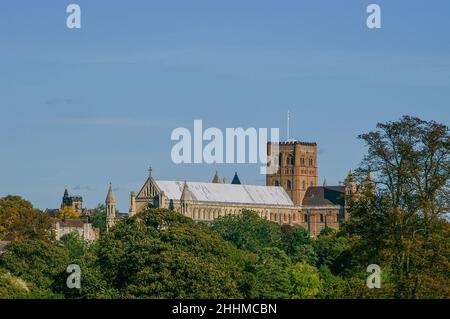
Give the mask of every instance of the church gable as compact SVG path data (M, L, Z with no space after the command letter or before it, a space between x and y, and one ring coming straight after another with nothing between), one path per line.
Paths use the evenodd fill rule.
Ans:
M138 193L136 198L139 199L148 198L152 198L159 195L161 191L156 183L152 177L149 177L141 189Z

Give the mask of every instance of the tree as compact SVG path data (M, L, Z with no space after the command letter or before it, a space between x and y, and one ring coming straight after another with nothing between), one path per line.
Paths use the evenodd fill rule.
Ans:
M444 215L448 212L449 202L449 188L450 160L448 127L433 121L426 121L413 117L405 116L396 122L381 123L377 125L378 130L360 135L361 139L366 143L368 150L359 170L361 177L371 171L376 188L371 192L364 192L363 198L352 204L350 208L351 218L346 230L350 235L359 237L359 247L371 248L365 258L378 260L391 270L392 282L395 283L394 296L398 298L440 297L449 297L448 261L448 249L449 227Z
M305 229L297 226L284 225L281 226L282 236L282 246L284 250L294 263L299 262L305 262L311 265L315 265L317 262L317 255L314 249L313 245L313 241L309 232Z
M247 284L253 281L251 274L245 271L250 261L249 256L221 238L205 225L195 223L190 219L170 210L152 209L135 216L121 220L113 230L105 234L95 245L95 263L102 273L107 282L107 290L116 292L118 298L238 298L252 295L252 287Z
M93 226L94 227L99 228L101 234L107 233L106 232L106 210L105 205L101 204L99 204L96 209L96 213L97 214L88 216L89 223L90 222ZM118 211L116 214L118 215Z
M57 218L62 219L75 219L80 217L80 213L76 211L75 210L72 206L63 206L59 211L57 215Z
M13 275L21 278L32 284L36 287L42 289L51 289L62 272L67 279L67 275L65 274L66 268L69 264L69 257L66 250L62 247L50 242L39 240L25 240L10 243L6 246L6 250L0 257L0 267L5 269Z
M60 239L67 251L71 260L76 260L82 257L86 252L89 246L87 242L81 238L79 234L76 232L72 232L61 237L61 239Z
M257 298L269 299L290 298L291 285L289 273L286 271L290 265L290 258L281 250L272 246L272 248L264 248L259 252L254 272L256 279Z
M221 217L214 222L212 229L221 235L226 240L231 242L239 248L253 252L256 252L267 247L276 247L281 248L281 244L282 236L280 226L274 223L261 218L254 211L244 210L238 215L229 215Z
M303 262L304 263L297 263L292 265L288 268L288 272L291 278L291 290L290 294L291 298L296 299L310 299L315 297L319 294L321 287L321 282L318 271L315 267Z
M13 196L9 195L0 199L0 239L4 238L21 240L28 239L39 239L50 240L54 237L51 219L48 215L34 208L31 203L23 199L19 196Z

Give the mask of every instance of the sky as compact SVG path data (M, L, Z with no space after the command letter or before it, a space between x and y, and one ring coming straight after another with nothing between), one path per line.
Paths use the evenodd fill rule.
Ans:
M341 182L349 169L357 167L366 150L357 135L374 129L378 122L394 121L406 114L450 125L450 0L423 1L339 0L304 1L294 0L231 0L113 1L74 0L2 1L0 9L0 197L16 193L42 209L59 207L65 187L70 194L83 195L85 207L92 208L105 201L109 181L113 183L119 210L128 211L129 191L138 191L147 178L150 164L156 179L210 181L216 170L230 182L236 170L242 182L248 184L264 184L266 178L258 173L260 164L174 164L171 159L171 131L179 127L193 128L193 121L201 118L204 127L231 128L280 128L281 138L285 138L287 110L291 115L291 138L318 143L319 181L326 177L328 185ZM382 29L368 29L366 8L371 2L381 6ZM68 29L66 8L71 2L81 6L81 29Z

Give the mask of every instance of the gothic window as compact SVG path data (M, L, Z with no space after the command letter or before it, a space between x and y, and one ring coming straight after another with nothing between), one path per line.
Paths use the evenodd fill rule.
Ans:
M280 186L280 184L278 180L275 181L275 186Z
M306 189L306 183L303 179L302 184L302 188L305 189Z
M302 166L306 165L305 164L305 158L301 158L301 160L300 161Z
M323 223L324 221L324 215L322 214L320 214L320 222Z
M283 166L282 165L282 157L281 153L279 153L278 160L279 167Z
M289 179L287 182L287 188L288 190L292 189L292 183Z
M293 155L289 155L286 159L286 164L289 165L294 165L294 157Z
M313 166L314 161L312 160L314 159L309 159L309 165L312 166Z
M312 187L314 186L314 182L312 180L310 183L311 188Z

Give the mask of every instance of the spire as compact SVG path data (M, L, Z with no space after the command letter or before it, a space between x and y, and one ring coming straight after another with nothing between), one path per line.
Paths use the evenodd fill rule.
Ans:
M287 139L285 140L289 141L290 139L290 113L288 109L287 116Z
M232 184L236 184L240 185L241 183L239 178L237 174L237 172L235 172L235 174L231 183Z
M148 173L149 171L149 177L152 177L152 170L153 172L152 166L149 166Z
M112 189L112 183L110 183L109 186L108 195L107 193L106 203L115 203L116 201L115 196Z
M65 198L69 197L68 191L66 187L65 189L63 198L64 196Z
M327 182L326 177L324 177L323 184L324 188L325 187L327 186Z
M183 201L190 201L192 200L191 195L187 182L185 180L183 187L182 194L180 200Z
M221 183L221 181L217 171L216 171L212 181L212 183Z

